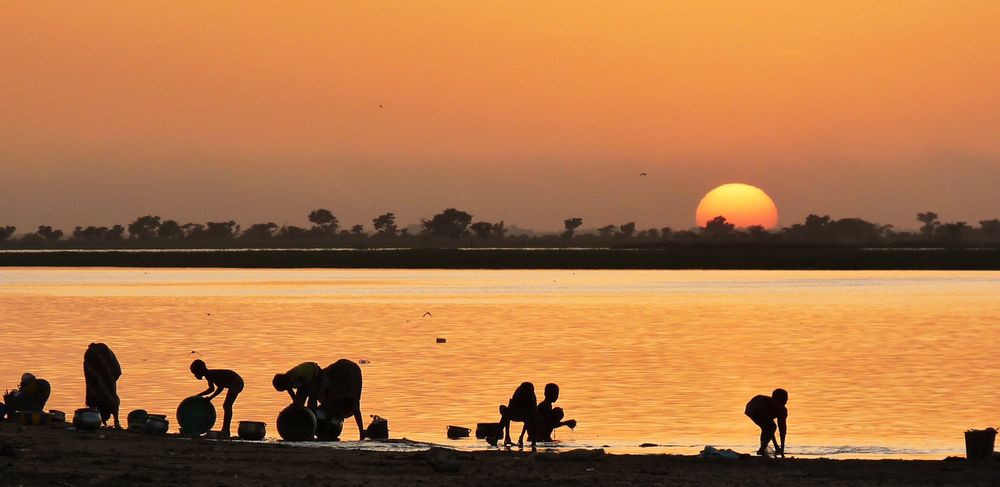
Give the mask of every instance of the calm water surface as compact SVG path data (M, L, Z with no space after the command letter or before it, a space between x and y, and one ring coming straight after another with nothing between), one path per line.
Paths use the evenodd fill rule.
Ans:
M181 399L204 388L187 370L194 351L212 367L236 369L248 385L236 404L235 420L266 420L273 436L275 415L288 401L270 387L270 376L307 359L326 365L341 357L364 361L363 413L388 417L393 436L479 449L486 444L445 439L445 427L497 420L496 409L521 381L558 382L563 390L558 404L580 422L576 431L558 430L556 437L568 446L609 446L620 451L694 452L707 443L752 452L758 430L741 413L749 397L781 386L790 391L789 453L801 455L882 456L941 456L963 450L962 431L1000 424L1000 370L993 345L1000 343L1000 272L673 271L262 270L124 269L38 269L0 269L0 317L6 349L0 357L0 383L12 389L25 369L53 382L50 407L71 411L83 403L82 356L91 341L108 342L124 365L119 387L123 414L136 407L172 415ZM667 446L640 450L636 446L648 442Z

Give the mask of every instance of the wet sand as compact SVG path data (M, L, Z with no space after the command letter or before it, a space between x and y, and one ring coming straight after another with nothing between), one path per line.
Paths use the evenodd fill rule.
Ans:
M274 443L192 440L109 430L86 433L47 427L22 427L4 422L0 428L0 486L28 486L139 485L148 486L187 485L216 486L261 485L277 486L318 485L515 485L523 483L558 485L700 485L717 486L792 485L802 486L915 485L996 485L1000 480L1000 462L990 460L974 464L964 461L777 459L751 458L733 461L703 460L690 456L668 455L612 455L576 460L555 454L512 451L453 452L457 473L436 472L426 460L426 452L357 451L327 448L306 448Z

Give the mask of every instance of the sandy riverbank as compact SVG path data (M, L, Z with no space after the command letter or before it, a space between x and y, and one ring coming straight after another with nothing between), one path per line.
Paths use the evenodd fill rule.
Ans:
M359 451L324 448L304 448L281 444L194 440L106 430L86 433L43 427L21 427L7 423L0 425L0 484L5 486L166 485L234 486L239 485L515 485L527 482L557 485L717 485L721 486L786 485L808 486L833 485L996 485L1000 480L1000 462L990 461L974 464L964 461L774 459L753 458L735 461L713 461L674 455L612 455L582 460L562 460L557 454L510 451L454 452L458 473L437 472L426 462L424 452Z

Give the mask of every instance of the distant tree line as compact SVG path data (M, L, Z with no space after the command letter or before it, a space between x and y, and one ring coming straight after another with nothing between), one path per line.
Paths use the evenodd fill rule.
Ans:
M953 246L1000 245L1000 219L980 220L978 228L963 221L942 222L935 212L918 213L916 219L921 225L917 231L898 231L891 225L881 225L858 218L833 219L829 216L809 215L804 222L774 230L757 226L739 229L720 215L699 228L674 231L670 227L638 229L635 222L602 225L583 232L584 218L572 217L563 220L563 231L537 234L511 234L504 221L474 221L473 214L453 208L447 208L420 223L416 232L398 226L394 212L383 213L372 219L370 232L362 223L343 228L338 218L329 209L315 209L306 216L310 226L278 225L272 222L252 224L245 228L233 221L211 221L203 223L183 223L153 215L140 216L127 225L75 227L69 234L46 225L15 238L16 227L0 225L0 246L7 248L99 248L250 247L408 248L425 247L637 247L683 245L775 245Z

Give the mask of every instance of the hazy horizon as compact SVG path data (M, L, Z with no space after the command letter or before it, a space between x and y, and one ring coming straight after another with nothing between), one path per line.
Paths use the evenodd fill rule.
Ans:
M582 216L585 228L636 221L638 228L692 228L699 199L719 183L742 182L763 188L777 203L780 227L800 222L810 213L859 218L904 229L917 228L916 212L935 211L943 221L977 221L1000 217L1000 116L999 7L995 2L893 2L709 3L516 2L200 3L106 1L89 3L2 2L0 53L6 68L0 84L0 171L0 225L16 225L20 234L43 224L69 230L74 226L125 224L144 214L195 222L227 220L305 225L309 210L328 207L347 226L393 211L403 227L452 206L482 219L546 232L561 229L563 219Z

